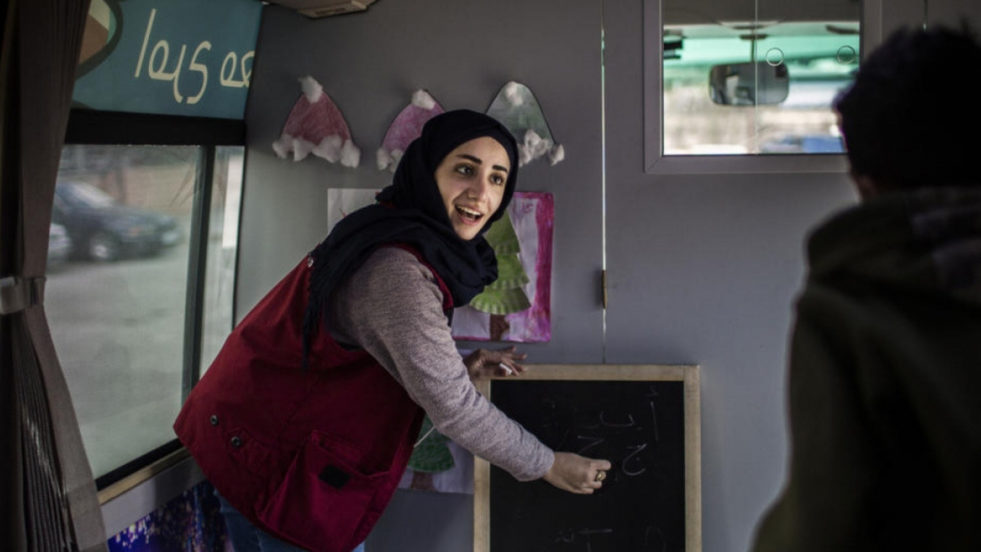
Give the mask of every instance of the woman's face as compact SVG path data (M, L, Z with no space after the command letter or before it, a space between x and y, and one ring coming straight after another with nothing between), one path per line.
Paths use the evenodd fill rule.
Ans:
M462 239L469 240L474 238L501 204L505 190L508 174L511 168L508 155L503 146L491 137L481 137L463 143L448 154L436 169L434 176L453 228Z

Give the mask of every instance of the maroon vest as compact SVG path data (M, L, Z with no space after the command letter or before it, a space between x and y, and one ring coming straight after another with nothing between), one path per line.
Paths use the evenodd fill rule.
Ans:
M406 466L424 414L395 379L365 351L345 349L321 327L311 344L307 371L301 369L303 321L313 260L306 258L274 287L231 333L212 365L193 389L174 424L175 431L211 483L237 510L258 526L284 540L314 551L348 552L364 540L390 500ZM436 276L444 297L444 309L452 309L452 298L442 281Z

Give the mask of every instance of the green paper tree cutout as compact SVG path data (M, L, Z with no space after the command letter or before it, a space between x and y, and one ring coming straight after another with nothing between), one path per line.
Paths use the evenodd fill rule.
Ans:
M451 469L454 465L454 460L447 444L448 438L435 430L430 419L427 415L423 421L420 431L419 438L423 440L416 445L407 466L414 471L429 473L436 473Z
M506 211L504 216L491 225L484 237L494 250L498 266L498 278L484 289L484 291L473 298L470 304L474 309L491 314L490 327L490 340L500 341L509 326L504 315L528 309L531 305L523 287L530 281L520 261L520 244L509 215Z

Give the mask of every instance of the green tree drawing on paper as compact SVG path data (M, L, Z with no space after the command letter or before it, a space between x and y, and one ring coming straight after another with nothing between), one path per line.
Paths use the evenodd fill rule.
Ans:
M420 431L419 437L421 441L417 443L409 460L408 467L416 471L431 473L445 471L453 467L454 463L452 455L447 446L448 438L435 430L429 417L425 416Z
M449 449L447 437L436 431L429 417L425 416L422 424L417 442L408 462L408 467L412 474L410 488L420 490L435 490L433 478L434 474L449 470L454 467L455 462Z
M485 238L494 250L498 265L498 278L485 288L483 292L474 297L470 304L474 309L491 314L490 327L490 339L499 342L509 327L504 315L524 310L530 308L530 302L522 287L530 281L520 261L520 244L509 215L506 211L504 216L493 224L485 234Z

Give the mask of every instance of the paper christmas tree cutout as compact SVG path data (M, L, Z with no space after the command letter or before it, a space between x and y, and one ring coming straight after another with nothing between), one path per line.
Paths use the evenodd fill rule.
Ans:
M499 341L510 327L504 315L528 309L531 305L523 287L530 282L521 262L519 241L509 215L506 211L504 216L492 224L485 234L485 238L494 250L498 266L498 278L470 301L470 306L480 311L490 313L490 340Z
M454 465L454 460L447 444L448 438L435 430L430 419L425 416L420 431L420 442L416 445L408 462L408 467L413 470L428 473L435 473L451 469Z
M352 141L350 131L342 114L317 81L309 76L299 78L303 93L290 112L279 139L272 144L273 149L280 158L285 158L292 152L294 161L299 161L312 154L333 163L339 162L346 167L357 167L360 160L360 150Z
M513 80L504 85L487 110L487 114L501 122L514 136L518 142L519 150L519 166L522 166L540 157L547 155L552 166L564 159L564 148L555 142L538 101L528 87Z
M387 170L394 171L409 144L415 139L421 135L422 128L429 119L445 111L427 91L419 89L413 94L411 103L404 108L393 121L385 135L381 146L377 151L377 165L380 170Z

